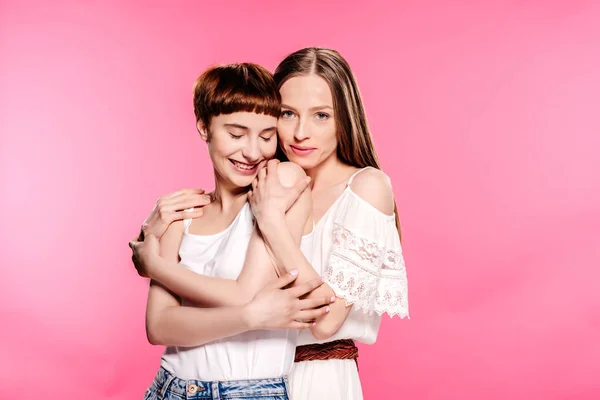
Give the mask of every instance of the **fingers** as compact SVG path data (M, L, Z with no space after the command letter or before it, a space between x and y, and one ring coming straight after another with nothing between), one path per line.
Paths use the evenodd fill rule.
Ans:
M265 167L263 167L259 172L257 177L259 182L264 180L267 176L267 168Z
M271 289L281 289L293 282L297 277L298 276L297 271L294 270L287 274L285 274L278 278L273 284L269 285L270 290Z
M313 322L303 322L293 321L288 325L288 329L306 329L310 328L315 325L314 324Z
M210 196L206 195L189 195L191 196L183 197L179 198L179 201L173 204L171 207L178 211L196 207L202 207L210 204L211 200Z
M193 219L201 217L203 214L203 210L199 209L201 210L188 211L184 211L173 213L172 220L174 221L188 219Z
M294 196L294 200L296 199L305 191L309 184L311 179L309 176L299 179L293 187L291 192L291 196Z
M140 242L136 238L133 239L129 241L129 246L131 250L135 251L137 246L138 246Z
M137 238L129 241L129 246L135 254L139 251L141 246L145 246L145 244L148 248L156 243L157 246L159 241L156 236L148 232L145 236L144 241L138 241Z
M257 180L258 179L254 179L252 182L252 191L255 191L258 183Z
M143 265L140 264L138 260L135 256L132 256L132 261L136 270L139 276L146 278L150 277L149 276L143 266Z
M312 309L335 302L335 296L328 297L326 296L319 296L319 297L303 299L298 301L298 305L299 309L304 310Z
M206 190L199 188L195 188L197 189L182 189L177 191L161 197L163 199L168 199L182 195L189 194L204 194Z
M276 179L278 183L279 181L279 177L277 171L278 166L280 162L278 161L280 160L273 159L269 161L268 161L267 165L264 169L265 173L269 180L274 179Z
M195 207L202 207L210 204L211 200L209 195L203 194L182 194L175 197L170 198L166 199L159 199L157 204L160 212L163 213L168 212L179 211Z
M299 311L294 315L294 319L296 320L303 321L308 321L316 319L321 316L328 313L330 311L330 307L328 305L327 307L317 308L319 309L305 310Z
M204 212L201 208L197 210L195 208L194 211L189 211L167 212L162 214L161 216L163 223L171 224L176 221L187 219L193 219L198 218L202 216ZM142 228L144 231L144 233L148 232L147 226Z
M303 283L297 286L287 289L288 293L294 297L299 298L321 286L323 283L323 281L320 277Z

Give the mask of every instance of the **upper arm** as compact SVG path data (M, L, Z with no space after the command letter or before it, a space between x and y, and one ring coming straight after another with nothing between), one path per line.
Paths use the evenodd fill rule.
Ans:
M151 281L150 284L146 309L146 331L148 339L151 343L157 342L156 337L156 323L160 314L165 308L182 305L180 298L156 281ZM178 254L183 232L183 221L178 221L171 224L160 240L160 256L168 260L178 262Z
M182 240L184 228L183 221L176 221L171 224L165 233L160 240L160 256L168 261L178 263L179 261L179 249Z
M382 171L374 168L370 168L358 174L352 182L350 186L353 192L381 212L387 215L392 215L394 212L394 198L390 178Z
M365 202L383 214L388 215L394 215L394 199L390 180L388 176L379 169L369 168L358 174L353 180L350 186L353 192ZM314 336L318 339L326 339L334 335L340 328L351 311L352 306L346 306L346 301L343 296L337 299L331 306L331 311L327 315L323 316L311 330ZM354 220L355 214L351 214L344 217ZM324 286L318 289L325 287L335 293L335 290L329 286Z

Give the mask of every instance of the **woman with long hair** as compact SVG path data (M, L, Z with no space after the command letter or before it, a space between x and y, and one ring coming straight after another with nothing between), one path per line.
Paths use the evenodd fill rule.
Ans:
M285 213L292 197L297 197L297 191L283 187L276 178L278 169L277 161L270 161L253 182L249 198L253 213L272 260L280 272L298 269L300 282L322 276L326 284L312 291L307 298L335 295L336 299L330 306L330 311L319 317L311 327L300 332L294 367L290 376L292 396L295 400L313 399L342 400L362 399L362 393L357 366L358 352L354 342L375 343L382 315L408 317L407 280L400 239L400 227L390 179L381 171L373 144L357 83L346 60L335 50L317 48L305 48L289 55L276 68L274 76L282 101L281 111L277 125L280 157L300 166L311 179L312 211L312 232L303 239L303 243L310 241L310 256L305 256L285 222ZM148 218L147 231L160 231L166 223L154 223L158 212L170 213L179 212L192 203L202 206L192 195L184 195L176 202L171 202L168 210L155 209ZM186 283L176 276L176 268L149 267L147 262L140 260L137 265L139 273L153 276L170 275L172 291L184 290Z

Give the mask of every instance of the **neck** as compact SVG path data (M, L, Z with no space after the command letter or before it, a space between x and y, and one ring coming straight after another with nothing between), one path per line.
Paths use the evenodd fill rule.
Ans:
M312 192L327 188L339 183L345 179L346 171L348 170L349 166L341 162L338 158L335 153L333 155L313 168L306 171L307 175L311 177Z
M222 212L227 212L234 209L237 209L247 201L248 187L241 188L233 185L229 182L225 182L222 178L219 177L215 170L215 189L211 196L211 200L215 205L219 206Z

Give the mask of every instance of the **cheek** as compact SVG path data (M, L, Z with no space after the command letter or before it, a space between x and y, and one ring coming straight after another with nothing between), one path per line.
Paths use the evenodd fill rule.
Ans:
M226 156L236 151L235 150L236 144L231 142L230 140L227 140L220 137L214 137L209 144L208 150L213 160L215 156Z
M277 137L273 137L270 142L263 142L265 143L261 145L261 152L264 158L269 159L273 158L275 155L277 148Z
M335 124L326 124L319 126L314 129L318 132L318 136L320 144L324 149L330 150L337 146L337 142L336 129Z
M278 133L279 140L284 142L288 141L293 137L294 133L294 126L293 122L289 121L282 121L280 119L277 125Z

